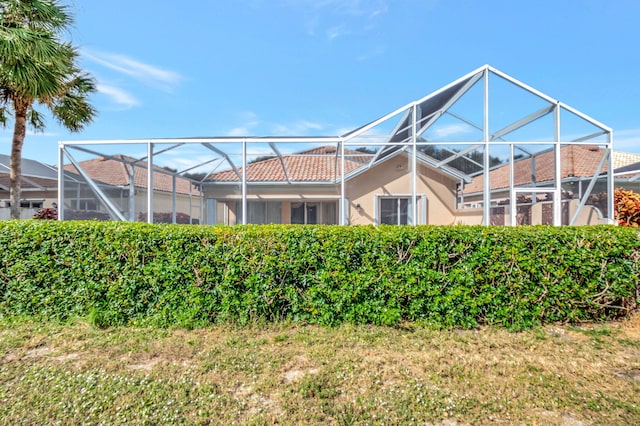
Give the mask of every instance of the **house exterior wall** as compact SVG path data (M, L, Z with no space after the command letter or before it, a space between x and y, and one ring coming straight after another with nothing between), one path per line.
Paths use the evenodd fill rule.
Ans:
M409 158L405 156L397 156L351 178L345 182L345 195L349 203L348 216L350 225L366 225L376 223L377 203L380 197L411 196L411 184L412 174L409 167ZM427 223L432 224L453 224L455 217L455 191L457 180L425 165L419 165L416 192L418 198L418 223L422 223L423 212ZM247 201L281 201L281 223L291 223L291 203L303 201L312 202L326 201L335 202L337 207L341 191L340 184L247 184ZM240 184L236 183L222 184L218 182L203 186L204 199L216 199L216 223L230 224L241 223L240 212L236 211L238 205L242 198ZM204 217L212 217L209 212ZM421 211L426 205L426 212ZM210 208L210 203L204 203Z
M23 189L21 200L26 202L41 203L43 208L53 208L54 203L57 203L57 191L51 190L45 190ZM0 190L0 220L6 220L10 218L10 209L9 204L10 195L9 191ZM40 208L29 208L25 207L21 209L21 219L30 219Z
M524 209L518 212L517 219L518 225L538 225L543 224L552 225L552 217L551 213L553 208L552 203L548 202L539 202L535 204L527 204L523 205ZM593 206L585 205L576 218L574 225L591 225L606 224L607 222L600 211ZM458 210L456 213L455 223L465 225L483 225L483 210L480 208L467 208ZM491 209L491 225L510 225L510 214L509 205L504 205ZM579 205L579 200L564 200L562 210L562 225L568 225L578 209Z
M192 198L185 194L176 194L176 213L190 214L191 218L200 221L200 205L199 196L192 196ZM156 213L171 213L173 210L173 196L169 193L156 191L153 195L153 211ZM135 205L136 217L133 219L137 222L139 213L145 213L147 210L147 190L136 189ZM124 197L122 201L124 215L128 216L129 203L128 198Z
M410 170L409 158L405 156L399 156L383 163L355 177L347 182L346 195L349 201L350 207L349 215L351 224L362 225L375 223L378 198L386 196L410 196L412 192L411 188L412 174ZM426 224L452 224L455 216L455 180L425 165L419 164L416 182L416 195L420 197L418 201L418 223L421 223L421 218L426 215ZM421 209L426 205L426 214ZM426 202L420 202L426 197ZM355 208L360 205L359 211Z

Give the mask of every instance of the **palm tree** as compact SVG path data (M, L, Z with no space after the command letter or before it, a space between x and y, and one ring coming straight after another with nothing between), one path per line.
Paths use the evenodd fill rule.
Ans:
M58 0L0 0L0 124L6 126L8 117L13 115L14 124L10 162L10 189L11 219L18 219L20 215L22 149L28 125L36 131L43 131L45 127L44 116L33 107L35 103L45 106L60 124L72 131L79 131L94 118L95 111L88 101L88 95L96 91L95 81L77 66L78 52L70 43L61 40L60 35L73 23L66 6L60 5Z

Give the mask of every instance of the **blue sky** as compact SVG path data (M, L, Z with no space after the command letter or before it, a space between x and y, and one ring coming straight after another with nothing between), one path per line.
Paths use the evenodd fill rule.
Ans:
M99 91L91 100L99 112L94 122L81 133L72 135L49 118L46 133L27 135L23 156L49 163L57 162L57 140L83 140L235 135L336 135L357 127L425 95L487 63L615 129L615 149L640 153L640 55L637 48L640 41L640 3L636 0L283 0L125 0L91 1L68 1L77 21L69 36L81 51L81 65L97 79ZM0 132L0 153L10 153L10 131Z

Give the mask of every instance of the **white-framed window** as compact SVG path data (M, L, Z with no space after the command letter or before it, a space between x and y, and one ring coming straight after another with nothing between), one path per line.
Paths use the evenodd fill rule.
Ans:
M99 205L97 200L93 199L77 199L72 201L71 206L77 210L90 211L99 211Z
M291 202L291 224L338 224L338 216L337 211L338 201L317 201L313 202Z
M21 200L20 203L20 207L23 208L28 208L35 209L42 208L44 203L44 200ZM8 208L11 207L11 203L8 199L4 201L4 206Z
M379 222L380 224L399 225L407 225L409 222L409 214L410 198L402 197L396 198L380 198L380 210Z
M279 201L255 201L247 200L247 224L281 224L281 219L282 203ZM238 201L236 205L236 223L242 223L242 202Z
M422 195L417 195L416 199L417 203L417 219L415 222L412 217L413 212L412 205L412 197L409 195L404 195L400 196L376 196L376 224L402 225L415 224L427 224L426 215L426 197Z

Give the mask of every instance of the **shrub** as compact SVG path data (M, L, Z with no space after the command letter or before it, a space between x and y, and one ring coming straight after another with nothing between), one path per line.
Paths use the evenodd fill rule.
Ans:
M111 220L111 216L107 213L98 211L90 210L82 210L64 209L64 216L65 220L94 220L107 221Z
M154 223L173 223L173 212L154 212L153 217ZM180 212L176 212L176 224L188 224L192 223L191 218L188 214ZM148 215L144 212L140 212L138 215L138 222L146 222ZM193 218L193 224L197 224L198 220Z
M615 216L621 226L640 227L640 195L630 190L618 189L617 187L614 192Z
M63 320L72 317L85 317L102 327L120 324L143 324L193 327L219 322L238 322L287 320L332 325L346 322L396 325L402 321L417 321L445 327L474 327L484 323L519 329L550 322L606 320L626 315L638 305L640 239L636 229L610 226L588 227L566 227L364 226L360 227L275 225L257 226L215 227L112 222L5 221L0 223L0 316L26 315Z
M53 208L42 208L38 210L37 210L32 219L51 220L57 220L58 216L57 215L57 210Z

